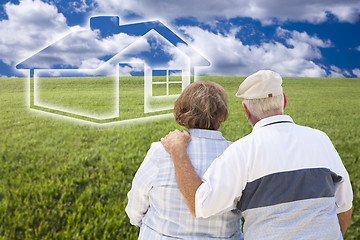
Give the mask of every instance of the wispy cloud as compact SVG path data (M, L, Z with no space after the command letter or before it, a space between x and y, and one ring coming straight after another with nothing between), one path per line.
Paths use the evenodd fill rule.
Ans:
M328 77L340 78L347 77L351 76L350 72L346 70L344 70L336 66L332 65L330 67L330 73Z
M80 13L87 12L87 11L90 7L86 2L86 0L81 0L79 1L74 1L69 3L70 6L72 6L73 10L78 13Z
M327 0L311 1L295 0L290 3L286 0L269 1L257 0L239 0L235 1L229 0L220 1L216 0L199 1L187 0L172 1L164 0L140 0L124 1L110 0L106 1L100 0L96 0L98 7L95 11L100 12L113 13L127 15L130 11L146 18L158 18L170 21L177 18L191 16L196 18L201 21L206 21L215 19L218 17L226 18L243 17L248 17L259 20L264 24L272 24L274 20L283 22L289 20L316 23L327 21L329 13L333 15L340 21L353 23L359 19L360 8L359 2L355 0L345 0L341 1L335 0Z
M360 69L358 68L354 69L353 68L352 73L358 78L360 78Z
M259 45L246 45L239 39L234 36L237 31L231 31L226 35L215 33L196 27L183 26L182 29L187 35L191 36L192 41L191 44L206 55L212 62L211 68L208 69L208 75L248 75L260 69L271 69L277 71L285 76L323 77L328 76L323 66L316 64L314 60L322 58L320 48L331 47L331 41L327 40L322 40L315 36L311 36L304 32L290 31L282 28L278 28L276 34L278 38L283 38L286 44L274 41L269 42L265 42Z

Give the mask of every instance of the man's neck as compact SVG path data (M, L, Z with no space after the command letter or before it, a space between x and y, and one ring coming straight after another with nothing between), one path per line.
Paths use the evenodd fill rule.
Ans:
M278 111L274 112L271 112L267 114L264 114L264 116L261 116L263 117L259 119L254 117L255 118L248 119L248 120L252 127L254 127L256 123L263 119L273 116L279 115L283 115L285 113Z

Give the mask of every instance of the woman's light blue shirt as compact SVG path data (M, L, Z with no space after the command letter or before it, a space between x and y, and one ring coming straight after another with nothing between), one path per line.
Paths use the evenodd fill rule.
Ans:
M186 239L242 239L241 226L241 214L238 210L234 210L207 218L196 218L191 215L180 191L177 185L173 162L170 155L164 148L160 142L155 142L151 146L144 160L133 179L132 187L128 195L128 204L126 208L126 212L130 219L131 224L135 225L140 227L139 239L171 239L175 238ZM189 129L191 140L187 148L187 152L196 172L202 176L210 165L232 142L226 140L219 131L199 129ZM232 186L223 186L226 188Z

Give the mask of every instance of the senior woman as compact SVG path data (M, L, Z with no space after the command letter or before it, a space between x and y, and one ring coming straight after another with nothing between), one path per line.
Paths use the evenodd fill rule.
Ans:
M160 142L155 142L151 146L145 158L134 177L131 190L128 194L128 204L126 208L126 212L130 219L131 224L140 227L139 239L153 240L158 239L242 239L241 224L241 213L234 209L209 218L196 218L192 216L177 185L173 162L170 155L164 148ZM202 176L210 165L231 143L224 138L218 130L222 122L226 120L228 115L227 104L227 96L224 90L219 84L209 81L198 81L188 86L176 101L174 107L174 115L177 122L188 129L192 139L186 148L191 161L197 173Z

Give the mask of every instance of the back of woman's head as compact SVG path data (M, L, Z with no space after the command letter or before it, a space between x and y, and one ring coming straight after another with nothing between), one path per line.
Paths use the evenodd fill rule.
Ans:
M227 103L227 96L225 91L219 84L209 81L198 81L191 84L187 87L185 89L176 101L174 107L174 115L176 120L179 124L188 128L197 128L215 130L219 129L222 122L226 120L228 116Z

